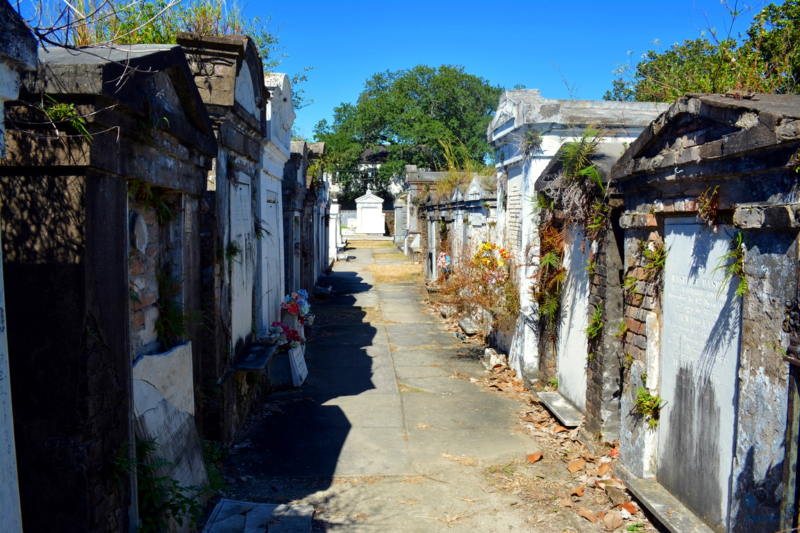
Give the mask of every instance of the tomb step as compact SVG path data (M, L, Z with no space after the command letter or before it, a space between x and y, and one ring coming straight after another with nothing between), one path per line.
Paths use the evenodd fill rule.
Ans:
M202 533L265 533L268 529L269 533L310 533L312 528L313 506L305 505L265 504L227 499L221 499L214 508Z
M565 427L571 428L579 426L583 421L583 415L558 392L538 392L538 396L548 409L561 423Z
M466 335L476 335L480 330L477 324L472 320L468 318L461 318L457 321L459 326Z
M615 472L625 483L629 490L644 507L648 509L663 526L672 533L713 533L713 530L695 515L664 487L653 479L644 479L636 477L618 463L615 467Z

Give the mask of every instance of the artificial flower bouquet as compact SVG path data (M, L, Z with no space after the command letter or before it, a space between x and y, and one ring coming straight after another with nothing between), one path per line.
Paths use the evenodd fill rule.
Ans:
M286 350L299 347L302 343L302 338L298 330L293 329L286 325L279 322L273 322L269 329L270 335L277 334L278 336L277 344L279 349Z
M308 300L308 292L302 289L285 296L281 308L289 314L300 317L304 317L309 313L310 307Z
M483 242L473 258L473 265L483 272L484 282L490 284L501 283L506 280L508 265L511 255L507 250L493 243L487 242Z

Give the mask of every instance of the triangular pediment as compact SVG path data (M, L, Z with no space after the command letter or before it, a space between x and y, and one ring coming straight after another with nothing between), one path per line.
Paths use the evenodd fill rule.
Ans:
M382 198L368 191L366 194L360 197L355 200L356 203L383 203L384 201Z

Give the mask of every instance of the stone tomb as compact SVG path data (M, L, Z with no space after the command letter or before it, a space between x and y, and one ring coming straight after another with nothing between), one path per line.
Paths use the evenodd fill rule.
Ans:
M384 216L382 212L383 199L368 191L366 194L356 199L357 209L357 228L356 230L358 234L374 234L383 235L385 231Z
M694 218L665 219L665 243L669 250L665 271L660 377L647 375L647 384L661 379L661 397L668 402L662 410L658 426L658 481L711 526L724 529L728 521L729 486L732 474L737 414L738 370L741 328L741 299L734 299L735 283L722 284L724 275L721 270L715 271L735 231L720 225L717 233L697 224ZM648 368L655 366L648 361Z
M137 437L143 439L155 439L159 447L154 454L174 464L160 473L175 479L181 487L201 487L207 484L207 477L200 443L193 419L195 402L193 389L191 341L162 354L141 356L133 365L133 382L134 412Z

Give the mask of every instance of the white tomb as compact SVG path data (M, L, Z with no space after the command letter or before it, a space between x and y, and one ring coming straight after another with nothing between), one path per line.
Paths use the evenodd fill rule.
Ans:
M385 230L384 213L383 215L382 208L384 200L378 196L374 194L368 189L366 194L356 199L357 209L357 233L362 234L372 234L383 235Z

